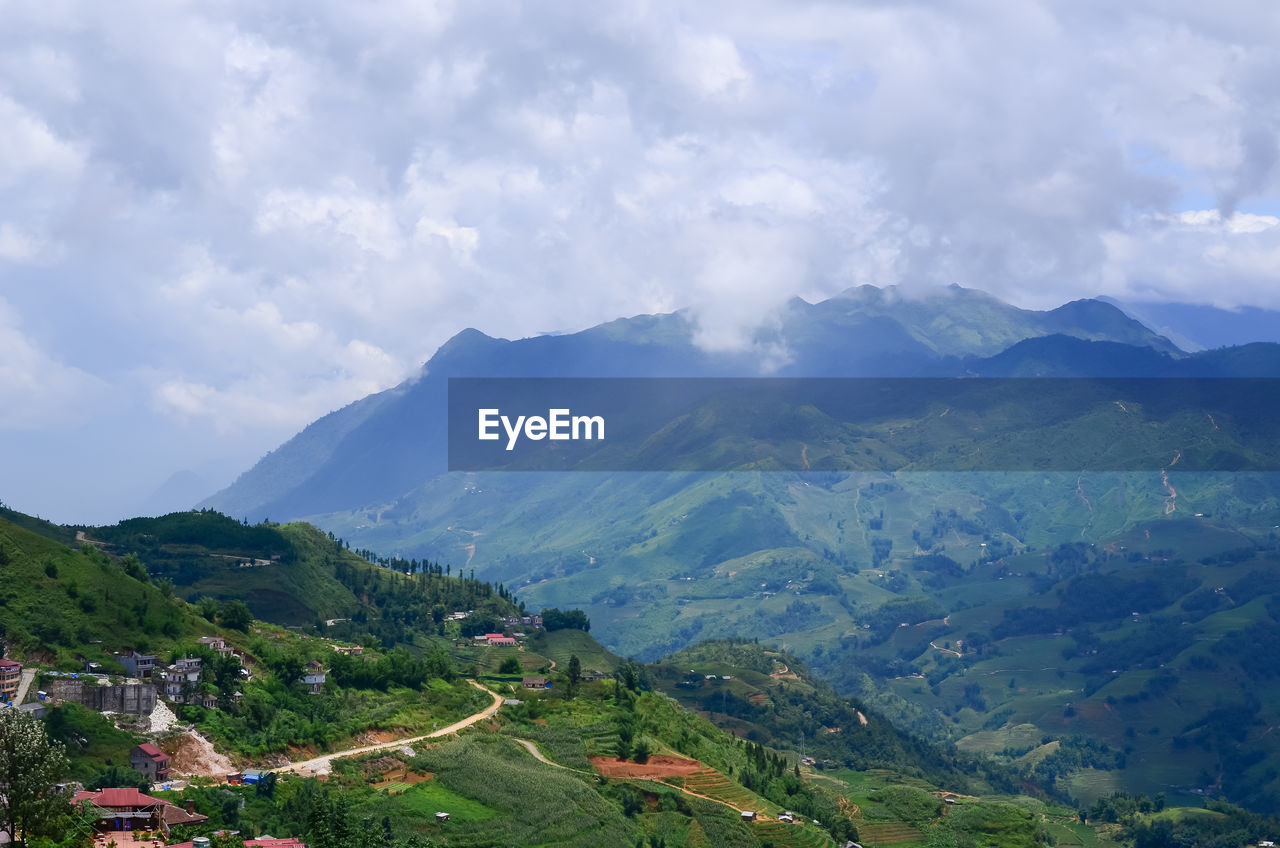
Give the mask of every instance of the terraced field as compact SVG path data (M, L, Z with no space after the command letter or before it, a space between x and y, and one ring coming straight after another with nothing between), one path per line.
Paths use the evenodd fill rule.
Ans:
M618 737L616 726L608 722L600 722L600 723L581 728L579 732L586 753L590 756L607 755L615 752Z
M835 844L826 833L813 826L799 823L792 824L773 820L760 820L751 825L753 831L761 840L780 848L829 848Z
M775 815L782 811L777 806L760 798L740 785L729 780L723 773L709 767L705 767L683 778L683 787L691 792L723 802L739 810L751 810L761 813Z
M860 824L858 830L861 843L867 846L892 845L922 841L924 836L919 830L907 824L899 822Z

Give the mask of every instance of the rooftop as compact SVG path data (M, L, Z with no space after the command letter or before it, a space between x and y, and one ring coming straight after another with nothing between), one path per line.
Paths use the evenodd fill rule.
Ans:
M138 807L164 805L170 802L147 795L132 787L125 788L105 788L96 793L87 791L77 792L73 798L73 803L79 803L86 800L100 808Z

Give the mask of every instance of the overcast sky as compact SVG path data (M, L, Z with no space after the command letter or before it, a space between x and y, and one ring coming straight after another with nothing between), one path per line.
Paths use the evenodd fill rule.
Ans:
M410 375L447 338L467 325L508 337L587 326L623 315L691 307L706 345L731 347L772 308L794 294L814 301L856 284L964 284L1034 308L1101 293L1124 299L1280 307L1279 14L1273 2L840 2L371 2L67 3L0 0L0 500L63 521L114 521L176 470L192 468L219 486L317 416Z

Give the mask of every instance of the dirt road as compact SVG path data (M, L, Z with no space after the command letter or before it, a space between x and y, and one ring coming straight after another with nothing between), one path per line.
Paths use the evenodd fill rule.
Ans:
M952 654L958 658L962 658L962 654L958 651L952 649L939 646L934 642L929 642L931 647L941 652Z
M553 761L544 756L532 741L516 738L513 739L515 741L529 751L532 756L539 761L545 764L558 768L571 771L580 774L590 774L590 773L569 767Z
M490 706L455 723L427 734L399 739L367 746L355 747L275 768L270 770L279 773L294 773L305 776L316 776L330 773L332 760L341 758L355 756L410 744L427 739L443 737L461 730L496 714L505 697L474 681L468 680L470 684L492 696L492 702Z

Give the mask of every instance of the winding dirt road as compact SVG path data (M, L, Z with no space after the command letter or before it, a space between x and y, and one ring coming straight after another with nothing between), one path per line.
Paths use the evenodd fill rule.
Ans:
M316 776L330 773L332 760L395 748L428 739L442 737L459 731L496 714L503 703L504 697L473 680L467 682L490 695L493 699L490 706L455 723L427 734L399 739L367 746L355 747L275 768L269 770L278 773L292 773L304 776Z
M592 773L573 768L554 762L541 753L534 742L528 740L512 737L512 739L526 749L534 758L543 763L554 767L574 772L579 774L592 775Z
M952 654L958 658L962 658L962 654L958 651L948 648L941 647L934 642L929 642L931 647L941 652ZM862 724L866 724L865 720Z

